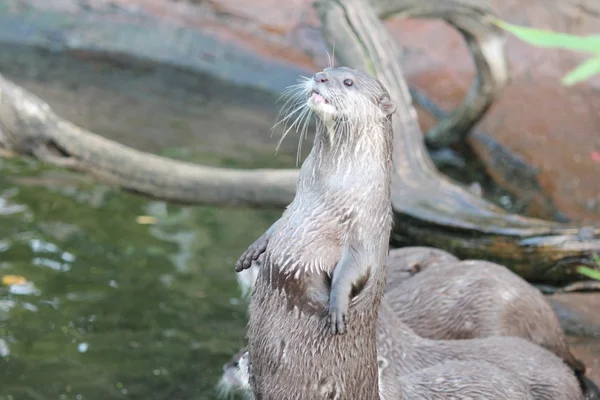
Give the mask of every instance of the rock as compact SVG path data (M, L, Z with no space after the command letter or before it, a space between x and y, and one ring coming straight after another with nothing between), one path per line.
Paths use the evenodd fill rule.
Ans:
M590 56L584 53L534 48L508 34L506 46L511 68L511 82L472 135L470 143L495 181L517 197L526 206L525 213L537 217L593 223L600 221L600 181L597 177L600 170L600 99L600 76L572 87L561 86L560 78ZM460 36L440 21L402 21L396 20L387 24L405 49L404 65L409 82L420 88L449 109L457 105L465 94L473 74L473 66ZM559 1L549 7L546 1L538 0L526 2L515 0L506 1L492 0L494 7L501 18L516 24L578 34L597 34L600 23L600 6L591 0L579 2ZM429 119L421 119L425 129L433 122Z
M557 293L547 297L558 316L563 329L569 336L568 338L571 349L576 357L584 362L587 368L587 376L594 380L596 384L600 385L600 293Z
M595 337L600 340L600 293L557 293L547 297L548 298L559 318L562 326L566 333L579 336Z

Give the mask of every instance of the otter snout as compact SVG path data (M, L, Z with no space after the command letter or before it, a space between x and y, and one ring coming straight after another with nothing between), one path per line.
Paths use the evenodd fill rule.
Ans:
M313 78L315 82L320 83L326 83L328 80L327 74L324 72L319 72L315 74Z
M330 81L330 77L325 71L314 74L310 87L310 91L308 95L308 106L323 120L332 120L337 110L331 105L329 100L331 95L329 89Z

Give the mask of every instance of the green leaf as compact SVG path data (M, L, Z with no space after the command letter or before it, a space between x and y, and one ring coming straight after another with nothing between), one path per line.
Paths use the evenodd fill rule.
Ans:
M498 26L513 34L520 39L534 46L542 47L559 48L592 53L600 55L600 35L596 35L580 36L527 27L523 27L507 23L498 19L492 21Z
M600 282L600 271L598 270L583 266L579 266L577 269L577 272L587 277L592 279L599 280Z
M582 63L577 67L571 71L560 80L565 85L569 86L578 83L595 75L600 73L600 56L596 56Z

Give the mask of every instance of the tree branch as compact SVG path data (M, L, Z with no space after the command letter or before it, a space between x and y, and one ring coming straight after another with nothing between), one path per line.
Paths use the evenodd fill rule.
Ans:
M473 58L477 73L470 90L461 104L448 115L441 118L438 125L429 130L425 135L427 144L433 148L445 147L457 142L464 141L474 125L479 121L508 82L508 67L505 53L503 32L490 21L493 13L486 2L479 0L430 0L426 1L414 0L375 0L372 5L377 15L381 18L386 19L395 16L400 16L406 18L441 18L456 28L464 37Z
M173 202L213 205L285 206L291 202L294 196L298 173L296 169L272 169L240 170L205 166L173 160L133 149L85 130L57 116L43 100L7 80L0 74L0 149L22 155L30 155L50 164L87 173L105 183L148 196Z

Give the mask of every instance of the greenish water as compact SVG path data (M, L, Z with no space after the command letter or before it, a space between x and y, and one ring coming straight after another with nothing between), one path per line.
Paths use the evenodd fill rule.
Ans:
M0 159L0 278L23 277L24 284L0 284L0 400L79 399L94 400L131 399L213 399L222 367L245 342L246 306L238 289L233 264L246 247L280 215L280 210L250 210L241 208L185 207L169 205L100 185L80 175L45 166L30 159ZM274 100L259 93L245 93L244 99L231 88L178 71L156 68L130 70L120 65L13 48L0 56L0 72L47 100L58 113L87 128L145 150L209 164L244 167L294 166L296 144L290 139L277 157L274 153L277 137L270 138L269 129L275 118ZM156 224L138 224L138 216L155 216ZM270 105L261 108L259 98Z
M277 212L201 207L176 207L126 194L97 185L61 183L36 163L3 159L0 171L0 276L15 275L25 277L27 284L0 287L0 399L215 399L214 385L222 371L222 366L243 343L246 317L245 305L236 285L233 263L252 239L264 231L277 216ZM153 225L138 224L135 219L141 215L155 216L158 222ZM24 184L15 183L15 177L20 177Z

